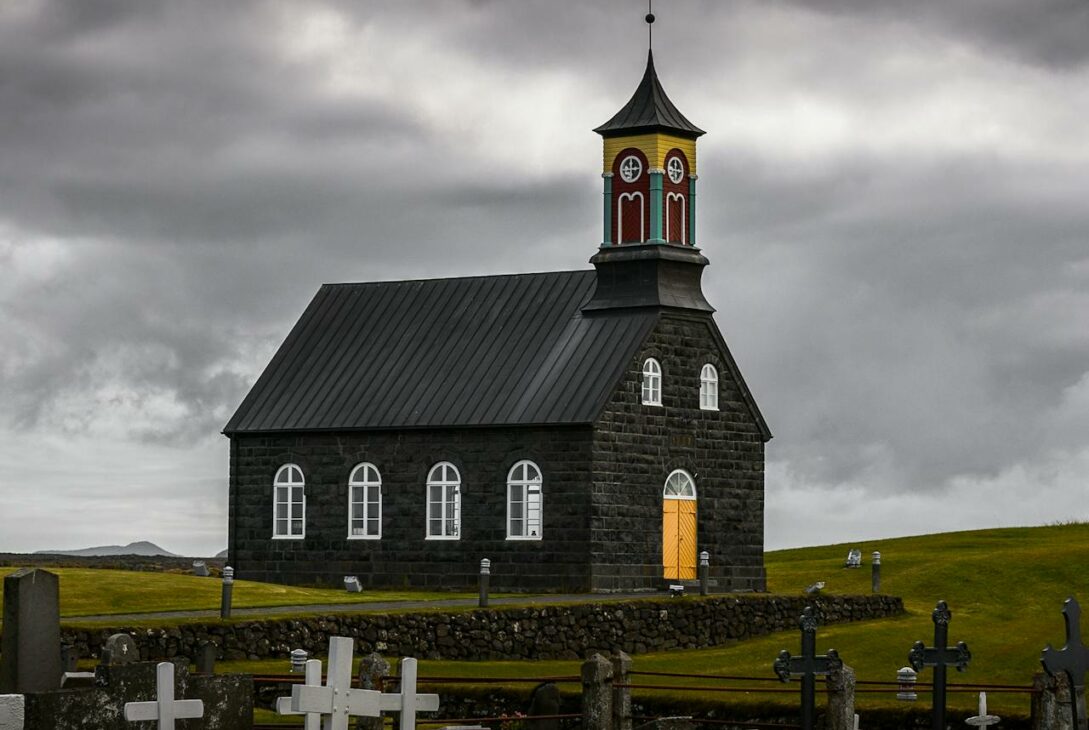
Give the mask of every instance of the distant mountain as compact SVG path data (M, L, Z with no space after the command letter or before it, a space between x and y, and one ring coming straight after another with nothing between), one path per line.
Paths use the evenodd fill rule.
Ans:
M37 550L35 554L45 554L75 556L113 556L128 555L181 557L147 541L137 541L124 546L103 546L74 550Z
M213 557L217 558L226 558L228 554L228 550L224 548L224 550L218 553Z

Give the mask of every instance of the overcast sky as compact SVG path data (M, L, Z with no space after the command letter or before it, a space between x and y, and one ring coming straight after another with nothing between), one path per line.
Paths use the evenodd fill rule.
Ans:
M647 46L643 1L202 2L2 0L0 24L0 552L151 540L176 553L211 554L226 546L227 442L220 430L321 283L585 268L600 239L600 138L590 131L625 104L642 74ZM704 285L720 326L775 435L767 450L767 545L772 548L946 530L1089 519L1089 0L703 0L674 0L658 5L654 53L659 76L675 104L700 128L697 239L711 262Z

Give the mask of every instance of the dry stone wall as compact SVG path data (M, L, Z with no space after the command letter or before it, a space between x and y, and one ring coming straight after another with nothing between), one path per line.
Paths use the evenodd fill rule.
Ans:
M839 623L891 616L904 612L901 598L882 595L859 596L787 597L743 594L717 597L627 601L577 605L495 609L447 613L430 612L393 614L358 613L322 617L183 625L158 629L120 627L64 630L63 640L77 647L81 656L97 656L108 635L120 632L132 634L143 660L197 656L198 647L211 642L220 648L220 659L248 659L287 658L291 650L299 648L324 656L330 635L354 637L357 654L375 651L386 655L468 660L585 658L589 653L623 651L633 654L674 649L703 648L795 627L805 604L815 605L824 623Z

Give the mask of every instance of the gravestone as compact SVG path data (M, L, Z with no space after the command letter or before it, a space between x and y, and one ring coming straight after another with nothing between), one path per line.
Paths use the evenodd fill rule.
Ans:
M61 648L61 658L62 672L67 673L76 672L78 668L79 653L77 648L71 645L63 645Z
M133 639L129 634L117 633L108 637L101 655L101 666L124 666L139 661L139 651Z
M561 714L560 693L557 685L551 682L547 682L539 685L532 691L528 713L528 717L523 722L523 727L527 730L560 730L560 719L548 717L549 716ZM541 716L547 716L543 719L536 719Z
M3 628L0 661L0 694L39 692L59 689L62 673L59 610L59 579L55 574L36 568L16 570L4 578Z
M773 670L782 682L788 682L792 676L801 677L801 725L804 730L812 730L815 726L815 678L819 675L828 675L842 668L843 664L837 652L832 648L824 655L816 655L816 630L818 626L818 617L812 606L806 606L799 620L799 626L801 633L801 656L792 656L789 651L783 649L773 663Z
M849 568L857 568L861 567L861 561L862 555L860 549L854 548L850 550L844 567Z
M204 717L204 706L202 700L197 699L175 700L175 665L170 662L160 662L156 668L156 690L154 700L124 703L124 719L129 722L139 722L156 721L159 730L175 730L175 720L199 718Z
M211 675L215 673L215 664L218 652L217 645L210 643L205 643L198 650L196 662L196 671L198 674Z
M18 694L4 695L0 694L0 728L7 730L23 730L25 717L25 700L23 695Z
M934 647L926 647L923 641L916 641L909 653L908 662L917 673L925 667L933 667L932 696L932 730L946 730L947 667L954 666L958 672L966 669L971 660L971 654L965 642L959 642L953 647L948 646L948 628L952 615L945 601L939 601L932 613L932 621L935 627Z
M1079 730L1089 730L1089 719L1086 712L1085 687L1085 678L1089 670L1089 647L1085 646L1081 638L1080 615L1080 606L1075 597L1071 596L1064 603L1063 611L1066 633L1066 641L1063 648L1056 650L1048 643L1041 655L1041 661L1045 670L1051 675L1065 674L1072 694L1071 710L1072 724Z
M385 680L389 675L391 667L389 662L379 654L374 652L361 658L357 674L360 688L366 690L383 691ZM384 724L383 717L360 717L356 722L356 730L383 730Z
M359 578L356 576L345 576L343 580L345 588L347 592L356 593L362 592L362 587Z
M192 572L194 576L201 577L210 577L210 571L204 561L194 561L192 564Z

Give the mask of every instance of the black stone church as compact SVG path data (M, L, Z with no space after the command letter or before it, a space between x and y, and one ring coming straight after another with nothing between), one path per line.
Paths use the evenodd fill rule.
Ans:
M695 245L696 139L703 134L668 100L649 57L645 76L628 104L597 131L603 138L603 242L591 259L594 270L322 286L224 430L230 441L229 558L239 578L295 584L338 584L348 574L373 587L471 588L482 558L492 559L492 587L502 590L553 591L651 590L696 577L697 554L707 550L717 590L763 590L764 444L772 437L712 316L714 311L700 289L706 259Z

